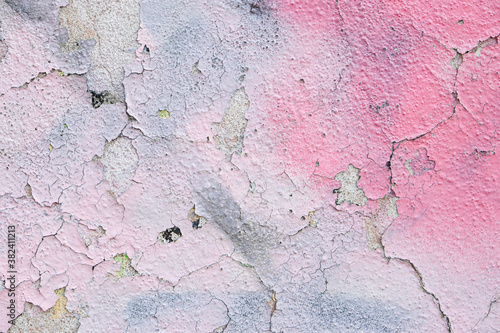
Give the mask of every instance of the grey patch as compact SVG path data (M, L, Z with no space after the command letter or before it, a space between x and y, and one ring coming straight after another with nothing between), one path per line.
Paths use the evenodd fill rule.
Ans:
M68 31L64 28L60 28L55 31L55 35L57 44L52 48L53 54L57 54L59 63L58 64L61 71L67 74L83 74L87 72L91 65L92 57L92 52L95 45L96 41L92 39L78 41L78 48L70 51L63 51L64 47L68 40Z
M128 324L133 326L138 325L150 319L156 315L159 306L158 297L156 294L148 294L134 299L127 304L126 310L127 320Z
M0 38L0 62L7 56L8 50L8 46L3 39Z
M281 299L278 307L288 311L285 313L294 313L299 318L300 322L295 327L305 331L318 332L340 332L344 333L357 332L373 333L390 332L408 332L411 323L410 314L396 305L377 300L352 298L347 297L343 295L334 295L322 294L314 296L302 295L298 295L294 294L289 296L286 301ZM273 322L273 328L282 329L286 327L275 327Z
M185 316L190 317L200 308L209 304L214 300L214 296L209 293L185 293L165 292L157 294L149 294L135 298L128 303L126 309L127 323L131 326L137 326L157 318L175 318L178 320ZM246 292L228 295L224 302L227 306L228 310L227 316L230 318L224 332L257 332L265 330L269 325L270 312L269 299L263 292ZM214 327L215 332L221 327Z
M255 2L250 4L250 12L251 14L255 14L262 15L263 14L263 10L262 6L259 2Z
M167 243L174 242L178 240L182 235L180 228L177 227L177 226L173 226L175 227L168 228L164 231L159 233L158 238L159 241L166 244Z
M346 299L327 297L321 295L311 301L311 313L319 319L315 326L323 328L331 328L331 326L337 327L343 331L348 330L354 332L400 332L406 325L409 320L407 315L401 310L381 304L378 302L368 300Z
M253 266L265 263L269 260L267 253L278 246L278 237L272 227L264 228L250 218L247 218L239 206L230 193L220 188L213 186L208 186L200 188L194 185L194 188L199 188L198 193L201 198L199 206L203 209L204 214L209 220L214 222L219 228L229 236L235 247L236 252L244 255L249 264Z
M173 30L162 32L160 39L165 40L164 44L158 46L155 52L151 51L152 57L157 52L161 52L161 57L155 57L155 71L146 71L142 74L144 82L151 82L147 89L151 91L152 98L140 105L132 105L129 109L129 113L139 121L147 134L153 136L160 135L165 137L182 128L192 114L206 111L212 102L220 98L221 94L221 78L227 69L224 68L218 51L209 49L217 42L213 35L202 28L203 18L182 25L178 25L167 22L146 28L154 35L159 28L169 27ZM158 121L154 110L167 109L171 115L177 115L167 122ZM148 19L152 22L163 22L163 14L155 7L153 17ZM166 3L161 6L167 6L165 12L176 12L175 8L169 8L174 4ZM150 4L141 5L143 14ZM193 64L199 63L201 68L195 67L193 72ZM127 90L127 78L124 83Z
M209 7L197 1L182 2L153 0L141 3L141 16L144 27L151 35L153 39L165 41L150 50L151 61L144 62L144 69L154 68L154 71L145 70L141 75L144 86L147 81L148 99L143 103L128 102L130 112L141 124L141 130L150 137L160 136L165 137L183 129L190 120L193 115L208 111L214 103L240 87L242 74L249 75L253 70L261 67L263 62L273 62L277 51L285 43L278 25L278 20L266 14L262 15L250 13L250 1L218 0L211 2ZM177 117L168 122L158 122L153 112L160 108L166 108ZM135 89L136 84L132 75L124 81L125 89ZM233 21L233 17L239 23L231 28L223 23L226 19ZM212 20L215 15L218 19Z
M55 17L54 12L58 7L53 1L33 0L4 0L11 8L24 17L33 20L43 21Z
M57 68L66 74L85 74L91 65L92 50L95 44L95 40L78 40L78 49L68 52L62 52L60 48L68 43L69 37L67 29L59 25L58 15L60 8L55 1L29 0L6 0L6 3L23 18L27 20L32 20L28 24L32 23L36 25L38 31L46 36L47 40L45 45L57 58L57 62L53 64L53 68ZM0 45L0 60L7 49Z
M266 294L255 292L246 292L235 296L226 302L228 306L229 310L228 316L231 318L224 332L226 333L233 332L262 332L264 329L269 327L269 320L271 316L271 307L269 303L270 299Z

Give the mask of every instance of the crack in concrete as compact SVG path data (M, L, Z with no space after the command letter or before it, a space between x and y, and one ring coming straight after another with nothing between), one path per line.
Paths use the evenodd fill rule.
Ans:
M422 275L416 266L408 259L406 259L395 257L386 256L385 249L382 244L382 254L384 259L386 259L388 263L392 260L401 262L411 267L419 281L420 288L424 293L430 295L437 307L439 311L441 316L445 322L447 327L448 333L453 333L452 326L450 319L444 312L438 297L433 293L426 289L424 280Z

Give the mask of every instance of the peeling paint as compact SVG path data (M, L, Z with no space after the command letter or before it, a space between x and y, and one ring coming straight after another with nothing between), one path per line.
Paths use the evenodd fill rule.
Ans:
M182 235L181 230L177 227L175 226L171 228L168 228L164 231L159 234L158 236L158 240L163 243L168 243L177 241Z
M373 215L365 218L365 225L369 247L373 250L380 248L383 248L382 237L385 231L395 219L399 216L396 203L400 199L396 197L392 193L378 200L377 209Z
M78 314L69 312L66 308L67 299L64 295L66 288L62 288L55 291L59 298L54 306L46 311L44 311L39 307L30 303L26 303L23 314L16 318L13 325L12 325L7 332L12 333L22 332L31 333L43 331L48 332L61 332L74 333L78 332L80 325Z
M231 98L228 106L220 123L214 123L214 128L217 134L213 136L218 148L225 153L227 159L230 160L234 153L241 154L243 146L243 141L245 129L248 121L244 116L250 105L250 102L244 88L239 88Z
M350 163L345 172L341 172L335 175L335 180L342 182L342 187L338 189L333 190L333 193L337 193L336 205L340 205L346 202L359 206L366 205L367 199L363 190L357 186L357 185L360 178L359 174L360 170L356 168Z
M158 117L159 115L160 119L166 119L170 118L170 113L166 110L159 110L158 113Z
M106 234L105 229L100 226L99 225L97 229L91 229L86 226L87 225L82 224L78 224L78 231L80 235L83 239L85 243L86 246L89 247L92 245L97 246L98 239Z
M131 264L131 260L125 253L121 253L116 255L112 258L116 261L114 262L120 263L120 270L116 272L114 276L118 278L131 277L137 275L138 273L135 269Z
M497 152L500 102L499 47L500 6L496 1L364 1L180 1L135 0L115 1L0 1L0 171L0 253L9 254L9 226L16 226L16 277L12 278L5 255L0 261L0 310L15 300L15 325L0 313L0 331L19 332L394 332L496 332L498 321L499 252L498 191L500 165Z
M135 51L138 47L137 40L137 32L140 22L140 6L138 0L130 0L111 3L96 0L82 1L70 0L68 4L61 8L59 15L60 25L66 28L68 32L68 40L60 46L64 52L74 51L80 48L81 41L90 40L95 40L95 44L92 50L92 65L87 74L88 91L94 91L99 94L105 93L109 98L123 101L125 96L121 82L124 77L124 66L131 62L135 59Z
M187 216L188 219L191 220L193 229L199 229L203 227L207 222L208 221L205 217L197 215L195 212L195 206L192 206L194 207L190 209Z

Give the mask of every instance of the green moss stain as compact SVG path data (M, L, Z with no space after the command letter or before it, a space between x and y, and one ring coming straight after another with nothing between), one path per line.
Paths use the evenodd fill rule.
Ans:
M114 258L115 262L120 263L120 270L115 272L116 273L115 277L119 278L135 276L139 273L132 267L131 263L131 259L125 253L121 253L114 256Z
M166 110L159 110L158 113L158 117L159 115L160 119L166 119L170 118L170 113Z

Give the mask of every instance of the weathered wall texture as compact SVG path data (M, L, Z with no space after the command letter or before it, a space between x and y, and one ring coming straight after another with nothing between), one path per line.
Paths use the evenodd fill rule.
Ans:
M489 0L386 1L268 0L123 0L0 0L0 7L0 319L0 332L467 332L491 333L500 331L500 163L498 149L500 133L500 2ZM15 297L17 317L11 327L8 311L10 285L7 261L7 228L16 226L16 266Z

